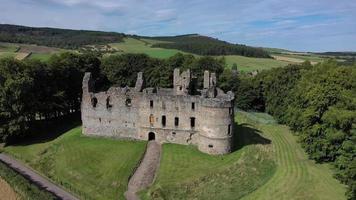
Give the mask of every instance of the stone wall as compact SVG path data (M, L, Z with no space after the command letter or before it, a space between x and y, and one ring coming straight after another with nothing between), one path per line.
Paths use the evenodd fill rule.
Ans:
M233 127L233 103L234 95L230 92L226 94L215 87L215 75L210 76L207 71L203 76L208 78L206 91L213 90L209 96L204 95L204 91L199 95L188 95L191 74L187 71L180 74L178 70L174 70L174 88L142 88L144 83L142 73L138 74L138 78L135 88L116 88L112 87L108 91L96 93L92 90L93 86L90 73L86 73L83 79L83 91L82 110L83 132L86 135L123 138L143 140L154 139L161 143L193 144L198 146L199 150L211 154L223 154L231 152Z

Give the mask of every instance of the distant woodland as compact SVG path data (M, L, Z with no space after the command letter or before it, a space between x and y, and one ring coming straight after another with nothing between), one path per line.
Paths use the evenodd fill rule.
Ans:
M267 51L266 51L261 48L257 48L239 44L233 44L210 37L193 34L191 35L186 35L170 37L155 37L152 39L164 41L166 42L162 43L157 43L152 46L156 47L181 50L183 51L200 55L238 55L250 57L266 58L270 58L270 56Z
M81 47L85 45L94 44L105 44L115 42L120 42L125 35L120 33L108 32L93 31L75 30L66 29L48 28L35 28L22 26L12 25L0 25L0 42L19 43L34 44L53 47L71 49L76 49Z

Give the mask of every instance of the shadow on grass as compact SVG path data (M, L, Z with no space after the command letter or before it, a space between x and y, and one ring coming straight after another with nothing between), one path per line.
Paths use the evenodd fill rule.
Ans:
M52 141L66 132L80 125L81 125L80 113L75 113L68 115L57 118L56 119L36 121L35 123L32 123L27 135L20 138L15 138L8 142L6 146L10 145L15 146L24 146L38 143L42 143Z
M234 137L233 141L234 147L233 151L239 150L245 146L249 145L258 144L271 144L271 140L268 139L262 136L261 135L261 131L252 127L252 126L246 123L238 124L235 121L234 127L235 125L234 133Z

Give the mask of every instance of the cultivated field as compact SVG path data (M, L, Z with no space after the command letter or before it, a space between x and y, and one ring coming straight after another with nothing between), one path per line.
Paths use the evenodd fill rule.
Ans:
M235 63L236 63L239 71L244 71L248 72L258 70L265 70L278 67L282 67L287 65L291 63L290 62L275 60L276 59L258 58L247 57L235 55L229 55L224 57L228 66L230 67Z
M120 141L111 139L85 137L81 135L81 128L79 127L69 131L52 141L12 146L6 147L4 151L21 160L25 161L28 165L79 196L84 199L114 199L123 198L123 194L126 190L129 177L145 149L145 142Z
M2 43L0 43L0 58L9 57L13 57L20 60L28 58L32 58L37 59L44 61L49 59L53 54L58 53L65 51L66 50L61 49L43 46L32 45L24 44L3 43Z

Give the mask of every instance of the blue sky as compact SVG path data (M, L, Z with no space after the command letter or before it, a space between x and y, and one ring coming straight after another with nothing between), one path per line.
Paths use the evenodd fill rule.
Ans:
M20 24L29 26L50 27L112 31L151 36L164 35L175 35L191 33L199 33L231 42L256 46L287 48L292 50L305 51L356 51L356 0L226 0L112 0L0 0L0 23Z

